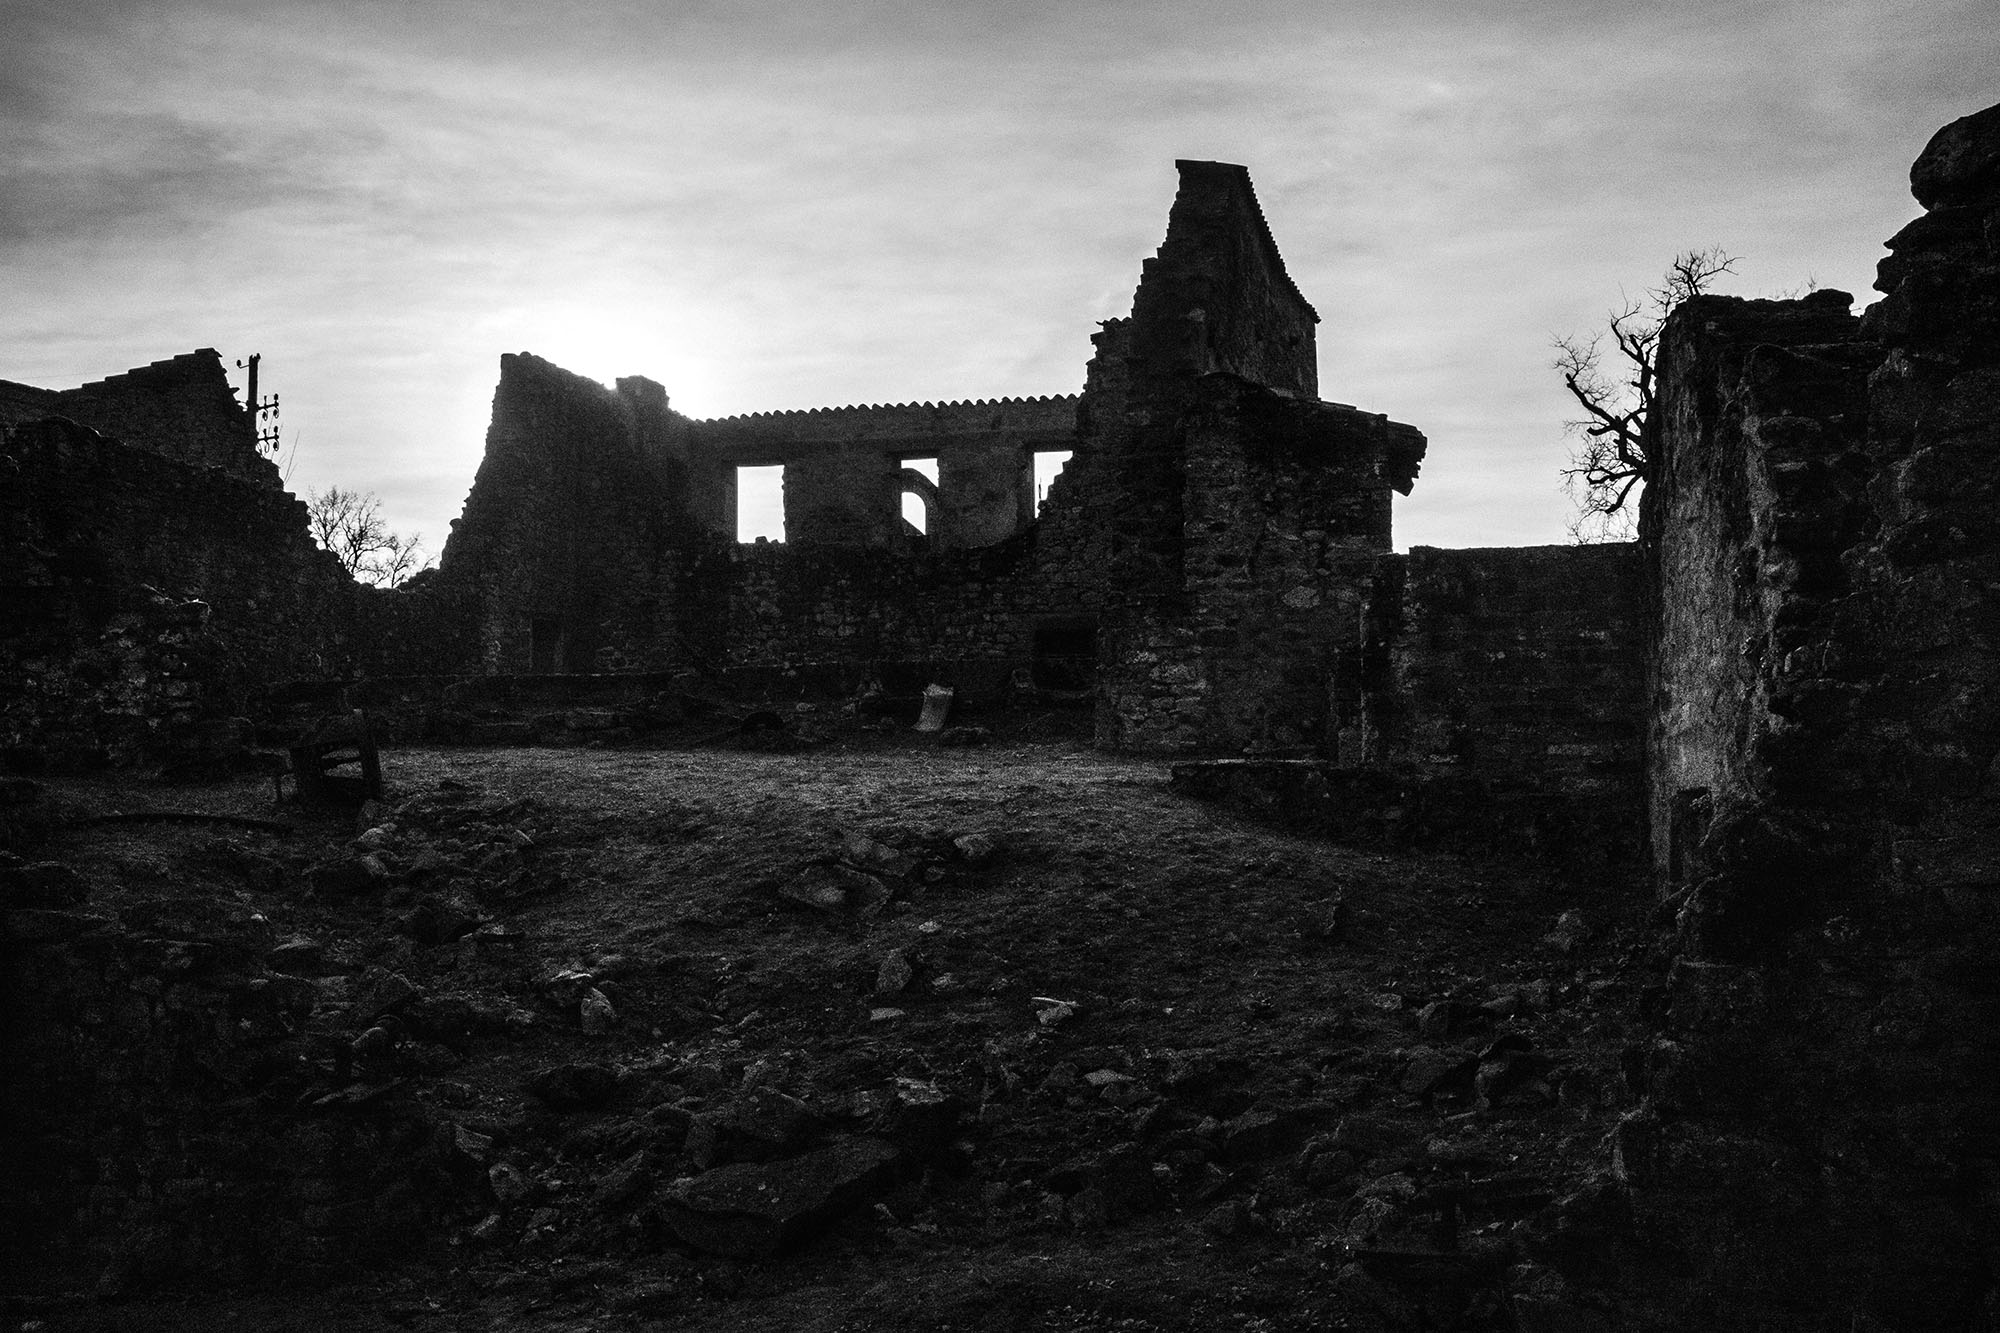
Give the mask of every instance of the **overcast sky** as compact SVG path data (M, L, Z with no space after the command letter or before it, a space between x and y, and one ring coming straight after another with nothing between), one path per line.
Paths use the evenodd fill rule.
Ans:
M0 0L0 377L60 388L200 346L263 357L263 389L280 393L291 488L336 484L379 492L394 523L439 547L477 468L500 354L527 349L594 378L647 374L688 414L1078 391L1095 322L1127 313L1141 261L1161 240L1178 156L1247 164L1294 280L1319 310L1321 395L1414 423L1431 439L1422 480L1398 511L1398 544L1489 545L1566 541L1562 388L1548 368L1551 335L1597 324L1622 291L1642 290L1679 248L1716 243L1743 258L1726 291L1769 295L1815 282L1867 299L1880 244L1914 214L1907 165L1939 125L2000 100L2000 22L1992 0L1647 1L968 0L958 3L725 0L396 0L386 3Z

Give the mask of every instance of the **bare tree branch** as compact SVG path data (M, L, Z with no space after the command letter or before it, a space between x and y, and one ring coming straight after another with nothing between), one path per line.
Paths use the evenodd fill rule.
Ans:
M1563 423L1576 442L1561 476L1579 511L1570 531L1580 541L1627 539L1633 534L1633 509L1647 474L1649 434L1657 386L1657 358L1661 331L1668 315L1681 302L1704 291L1721 275L1734 272L1737 258L1714 246L1676 254L1657 286L1608 314L1605 329L1586 340L1574 334L1552 339L1556 354L1552 365L1585 415ZM1605 339L1608 334L1619 380L1604 369Z
M404 537L390 531L380 514L380 498L374 494L351 491L335 486L323 491L307 490L310 531L316 543L334 555L351 578L375 586L394 589L432 563L422 550L420 533Z

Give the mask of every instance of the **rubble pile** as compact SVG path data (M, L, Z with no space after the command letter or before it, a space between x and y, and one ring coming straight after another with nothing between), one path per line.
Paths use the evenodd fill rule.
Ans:
M32 1301L146 1299L199 1281L465 1293L502 1308L663 1319L834 1283L865 1255L906 1292L913 1328L965 1304L941 1275L962 1260L1008 1268L1030 1253L1184 1252L1190 1273L1256 1272L1257 1302L1290 1283L1286 1319L1362 1310L1388 1327L1493 1326L1521 1309L1587 1310L1599 1150L1622 1101L1618 1056L1635 992L1616 933L1530 884L1465 884L1466 869L1345 852L1330 869L1288 838L1228 823L1125 774L1048 770L1035 752L929 752L998 792L956 818L869 815L882 768L855 756L815 778L864 793L801 821L773 755L738 754L728 790L686 756L669 782L613 752L520 752L521 772L472 751L401 756L399 790L346 826L297 822L290 833L147 823L49 845L5 866L5 946L15 998L9 1127L35 1146L39 1175L5 1205L10 1231L50 1257ZM1055 1292L1018 1293L1021 1327L1046 1326ZM621 782L647 795L605 810L578 797ZM1213 1327L1241 1293L1159 1327ZM1133 1269L1102 1309L1149 1301ZM1477 938L1490 969L1450 952Z

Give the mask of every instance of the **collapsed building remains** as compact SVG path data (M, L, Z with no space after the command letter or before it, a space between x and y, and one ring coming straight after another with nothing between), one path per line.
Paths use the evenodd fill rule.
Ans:
M459 740L478 733L464 701L516 692L634 701L685 675L774 698L913 692L934 681L985 703L1088 692L1100 746L1230 761L1187 769L1182 781L1358 837L1472 835L1474 844L1650 846L1669 970L1650 999L1610 1187L1578 1224L1633 1243L1635 1282L1677 1263L1691 1302L1733 1312L1719 1326L1783 1326L1809 1308L1965 1328L1996 1287L2000 903L2000 470L2000 107L1941 129L1911 173L1922 216L1889 242L1876 304L1858 319L1839 291L1771 303L1702 296L1677 309L1663 333L1652 475L1636 545L1393 553L1390 497L1413 487L1427 442L1417 428L1318 397L1313 309L1290 281L1243 168L1184 161L1164 243L1143 270L1130 316L1103 324L1080 396L686 418L645 378L606 388L527 354L503 357L484 460L435 576L399 594L357 589L317 550L207 350L64 393L0 383L4 449L0 744L17 767L161 756L213 724L294 698L282 681L367 677L404 728ZM783 466L786 542L741 544L735 534L737 468ZM1038 511L1033 455L1072 454ZM1602 1282L1624 1241L1575 1255ZM929 516L920 534L900 518L906 492Z

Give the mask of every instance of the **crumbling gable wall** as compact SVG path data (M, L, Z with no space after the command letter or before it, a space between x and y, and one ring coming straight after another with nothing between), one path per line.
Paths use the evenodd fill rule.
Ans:
M680 661L674 596L682 544L694 537L673 485L687 426L643 380L626 380L616 392L529 354L503 356L485 454L461 519L455 521L441 559L439 580L447 591L470 587L482 608L478 659L488 672L578 672L658 669Z
M194 467L215 468L240 480L274 488L282 487L278 467L257 450L253 422L229 383L218 352L206 347L67 390L51 391L0 382L0 426L59 415L110 437Z
M1313 331L1319 317L1290 282L1243 168L1219 163L1180 162L1181 184L1160 252L1145 263L1130 319L1106 323L1088 373L1075 468L1090 517L1108 531L1106 617L1097 740L1108 747L1164 751L1305 749L1325 746L1357 705L1360 613L1378 556L1390 549L1390 491L1409 491L1425 446L1415 429L1349 407L1317 402Z

